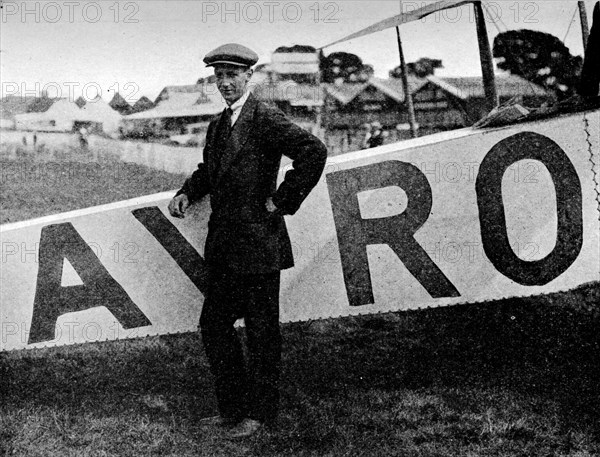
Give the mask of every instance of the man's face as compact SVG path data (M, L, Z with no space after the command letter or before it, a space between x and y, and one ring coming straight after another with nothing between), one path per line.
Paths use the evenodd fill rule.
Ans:
M223 97L229 105L233 104L243 96L247 84L252 74L252 70L248 68L231 65L222 64L214 67L217 86Z

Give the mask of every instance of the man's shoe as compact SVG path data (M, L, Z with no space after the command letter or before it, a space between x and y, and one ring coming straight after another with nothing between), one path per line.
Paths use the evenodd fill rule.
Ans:
M200 419L197 423L201 426L212 427L232 427L240 422L240 420L235 418L225 417L218 415L216 416L208 417Z
M264 428L264 424L257 420L246 418L230 430L228 436L233 439L237 439L249 437L255 434Z

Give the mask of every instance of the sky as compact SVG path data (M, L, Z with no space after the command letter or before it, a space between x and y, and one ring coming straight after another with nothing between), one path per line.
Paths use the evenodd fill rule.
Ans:
M415 9L431 2L387 0L297 1L164 1L154 0L132 1L70 1L2 1L0 28L0 76L2 96L13 94L36 95L43 88L52 96L93 99L97 93L108 102L117 90L130 104L144 95L153 100L164 86L192 84L200 77L210 75L212 70L203 66L202 57L217 46L229 42L238 42L256 51L260 58L259 63L269 63L271 54L277 47L304 44L320 47L393 15ZM475 26L471 5L464 5L403 26L401 30L404 52L408 63L423 57L441 59L445 67L435 72L439 76L472 76L481 75ZM573 55L583 55L580 23L576 1L545 0L540 2L500 0L486 2L488 35L491 44L499 31L527 28L551 33L564 41ZM366 63L374 66L376 76L387 77L388 71L399 64L395 28L326 48L325 53L344 51L356 54ZM590 22L595 1L585 1Z

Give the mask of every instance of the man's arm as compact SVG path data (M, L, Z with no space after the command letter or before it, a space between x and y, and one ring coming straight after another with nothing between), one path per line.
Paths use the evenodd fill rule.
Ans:
M270 126L267 134L277 149L292 160L293 169L286 173L283 181L272 198L272 203L284 214L294 214L319 180L322 174L327 158L327 150L324 144L316 137L290 121L280 111L271 111L269 122Z
M210 183L208 169L206 163L207 153L210 147L209 136L213 124L211 123L208 127L206 144L203 150L203 162L198 164L197 168L184 183L181 189L178 191L169 204L169 211L172 216L177 217L184 217L187 207L191 204L201 199L206 195L210 193Z
M189 178L184 183L181 189L176 194L176 196L183 194L187 196L191 204L201 199L210 192L210 187L208 171L205 163L199 163L197 168Z

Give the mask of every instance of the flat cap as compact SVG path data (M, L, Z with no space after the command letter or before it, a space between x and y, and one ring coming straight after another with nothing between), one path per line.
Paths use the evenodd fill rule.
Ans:
M213 66L217 64L226 64L251 67L258 61L258 55L250 49L242 45L234 43L229 43L218 47L207 54L206 55L203 60L206 64L206 66Z

